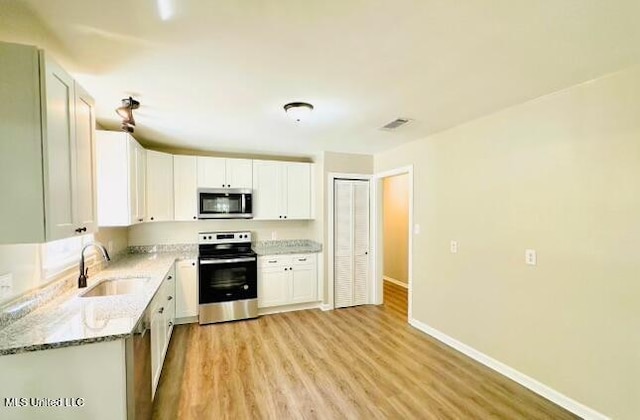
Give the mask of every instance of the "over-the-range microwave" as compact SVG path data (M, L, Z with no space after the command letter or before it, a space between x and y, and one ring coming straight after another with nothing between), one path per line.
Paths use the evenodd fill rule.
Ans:
M252 189L244 189L222 188L218 189L204 188L199 188L197 193L198 195L198 215L199 219L220 219L241 218L245 219L253 217L252 212Z

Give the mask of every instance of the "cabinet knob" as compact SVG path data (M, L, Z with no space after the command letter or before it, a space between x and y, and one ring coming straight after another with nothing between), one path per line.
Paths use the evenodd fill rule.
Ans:
M288 271L288 268L283 269L286 271Z
M155 217L150 217L150 221L151 219L153 222L154 218Z
M225 187L225 184L222 184L222 187Z
M167 279L167 280L171 280L172 278L172 276L168 276Z
M284 218L285 219L288 217L285 215Z
M143 218L139 218L138 220L139 222L143 222Z
M281 214L279 217L280 218L282 218Z
M172 296L168 296L168 301L170 301L174 298Z
M161 307L158 311L158 313L162 314L164 311L164 307Z
M231 185L229 184L227 184L227 187L231 187Z
M169 322L168 324L170 327L173 326L173 322Z
M192 219L197 220L197 217L195 216L192 217L194 218Z
M288 269L291 271L294 269L291 267Z
M192 262L192 266L195 266L196 265L195 262Z

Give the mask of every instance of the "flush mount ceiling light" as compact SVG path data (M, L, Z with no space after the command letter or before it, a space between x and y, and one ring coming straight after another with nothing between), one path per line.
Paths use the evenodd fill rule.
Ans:
M311 104L303 102L292 102L284 105L284 109L287 115L289 116L297 122L301 122L309 116L314 108Z
M125 131L133 133L136 124L133 115L133 110L139 108L140 102L136 100L131 97L122 99L122 105L116 109L116 113L123 118L121 129Z

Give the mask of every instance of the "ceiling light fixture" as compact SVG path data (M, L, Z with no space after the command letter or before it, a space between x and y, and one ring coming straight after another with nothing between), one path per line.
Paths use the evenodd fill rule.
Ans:
M311 104L303 102L292 102L284 105L284 109L287 115L289 116L297 122L301 122L309 116L311 112L314 108Z
M133 115L133 110L139 108L140 102L130 97L128 98L122 99L122 105L116 109L116 113L123 119L121 128L124 131L131 133L133 133L136 124Z

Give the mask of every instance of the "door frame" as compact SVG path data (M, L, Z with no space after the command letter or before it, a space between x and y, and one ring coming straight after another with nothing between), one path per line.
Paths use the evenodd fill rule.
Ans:
M341 179L365 181L369 181L369 207L370 211L369 226L369 234L370 250L373 251L372 247L374 235L375 206L373 205L374 189L373 175L367 174L329 172L327 176L327 204L326 213L328 218L327 223L328 244L327 245L327 280L328 286L327 295L327 306L323 309L335 309L335 302L334 297L335 289L334 266L334 237L335 225L334 208L335 180ZM371 281L374 277L372 275L375 264L374 253L370 251L369 270L369 277L367 280L367 287L368 303L375 303L375 290Z
M372 214L373 220L372 254L373 266L373 303L378 305L383 303L383 247L384 243L383 230L383 179L394 176L408 174L408 189L409 193L408 216L408 277L407 281L408 285L408 316L407 323L412 317L413 273L414 207L414 182L413 165L408 165L377 173L373 177L373 210Z

